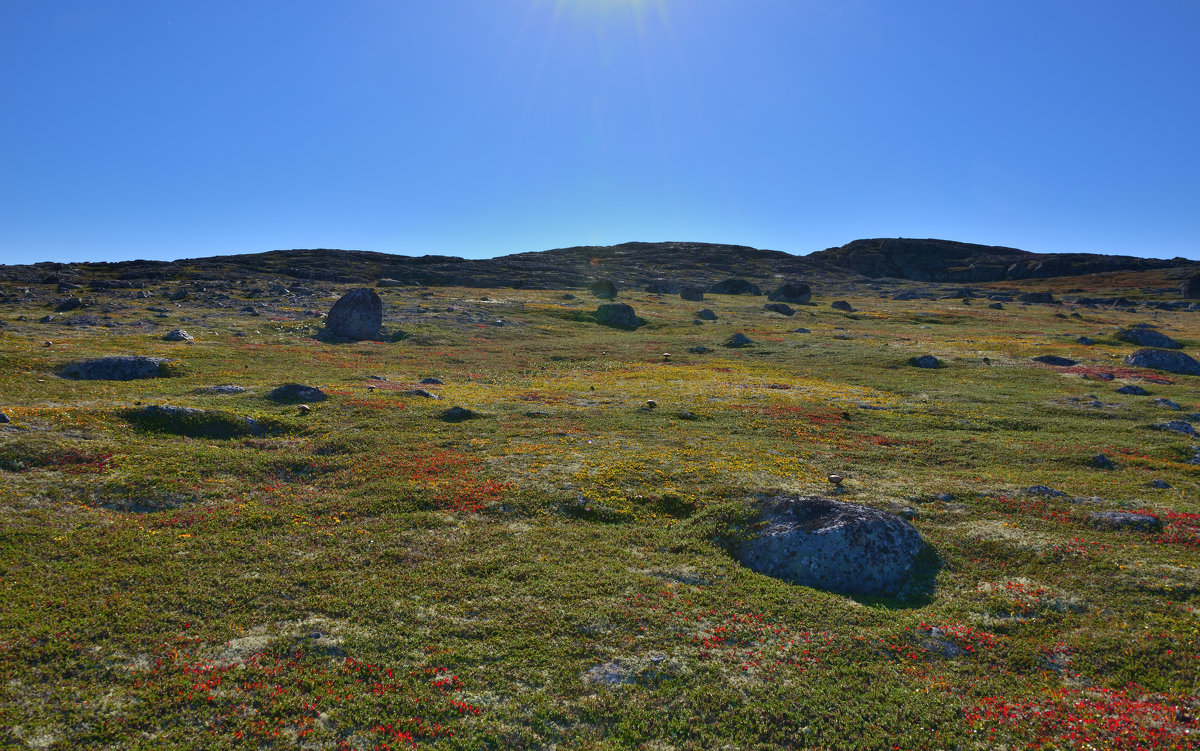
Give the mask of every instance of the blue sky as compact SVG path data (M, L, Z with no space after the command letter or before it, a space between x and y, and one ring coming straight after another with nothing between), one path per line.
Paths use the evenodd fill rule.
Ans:
M0 263L190 257L297 247L327 247L482 257L572 245L665 240L725 241L804 254L866 236L936 237L1041 250L1200 258L1200 3L1191 0L1136 3L1101 0L361 0L0 0Z

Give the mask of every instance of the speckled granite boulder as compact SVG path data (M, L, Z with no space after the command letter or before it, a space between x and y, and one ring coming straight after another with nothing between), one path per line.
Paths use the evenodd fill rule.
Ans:
M739 546L736 554L741 563L755 571L793 583L839 593L869 595L895 595L908 583L916 567L916 559L922 548L922 539L914 527L899 516L866 506L816 497L775 497L764 504L753 538Z

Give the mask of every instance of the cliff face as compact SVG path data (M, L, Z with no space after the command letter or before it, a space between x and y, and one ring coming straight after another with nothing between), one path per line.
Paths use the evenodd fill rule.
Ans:
M857 240L846 245L811 254L808 258L822 260L872 278L887 277L936 282L985 282L1078 275L1103 272L1148 270L1179 265L1180 261L1094 254L1042 254L999 246L989 246L933 239L878 238Z

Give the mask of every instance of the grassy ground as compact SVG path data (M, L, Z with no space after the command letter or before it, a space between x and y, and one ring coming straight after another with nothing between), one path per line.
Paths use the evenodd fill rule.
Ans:
M1196 379L1129 369L1120 360L1133 348L1110 337L1119 326L1150 320L1194 350L1200 343L1200 320L1191 313L1131 313L1008 303L1003 311L953 300L903 302L848 296L858 312L831 311L826 298L788 318L762 310L763 298L715 296L700 304L639 293L622 294L649 324L632 333L590 323L594 300L565 301L559 291L380 289L409 337L394 343L331 344L315 340L317 321L284 304L263 318L184 301L153 319L154 300L123 300L110 314L120 326L75 328L33 323L44 307L10 307L0 338L0 406L13 422L0 428L0 743L31 748L679 748L1190 748L1200 740L1200 501L1194 438L1146 427L1200 410ZM909 507L932 550L928 580L897 599L852 598L789 585L742 569L718 543L739 531L758 493L828 493L827 472L847 474L845 498L883 508ZM125 417L137 403L199 407L273 421L269 436L200 439L146 430ZM128 382L72 381L55 375L65 364L106 353L176 357L175 377ZM1096 530L1086 523L1092 510L1150 509L1167 523L1162 533ZM331 396L306 414L263 398L289 380L324 387ZM435 415L452 404L481 411L480 419L446 424ZM1030 361L1042 353L1078 358L1080 367L1054 368ZM920 353L942 357L947 367L922 371L904 363ZM168 344L160 334L181 325L198 341ZM733 350L721 344L737 330L757 344ZM241 395L201 393L217 383L248 387ZM1115 394L1126 383L1142 384L1152 396ZM1064 498L1024 493L1031 485L1050 485ZM693 324L700 307L716 310L718 322ZM419 386L441 395L437 401L406 393ZM1155 405L1157 396L1177 401L1180 413ZM1116 469L1090 464L1103 451Z

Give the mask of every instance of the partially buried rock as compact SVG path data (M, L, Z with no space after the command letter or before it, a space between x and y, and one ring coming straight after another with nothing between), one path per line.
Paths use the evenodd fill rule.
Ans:
M167 376L169 364L173 361L166 358L141 356L109 356L85 361L67 366L60 372L63 377L82 380L131 380Z
M717 320L717 316L713 310L709 309L702 309L695 314L697 318L702 320L706 320L710 321Z
M1189 436L1194 436L1197 434L1195 429L1190 423L1179 420L1172 420L1162 423L1151 425L1151 429L1163 431L1177 432Z
M217 410L208 410L168 405L154 405L125 411L125 418L142 429L169 433L191 437L214 438L230 438L260 434L263 430L257 420Z
M805 334L811 333L811 330L801 327L800 328L792 329L790 333Z
M728 337L724 343L724 346L731 348L741 348L753 345L755 343L749 337L742 333L738 332Z
M289 383L277 387L267 394L267 398L278 403L294 403L322 401L328 398L328 394L318 388L296 383Z
M713 352L714 350L708 347L702 345L698 345L687 349L688 352L694 354L705 354Z
M194 341L194 337L186 331L182 329L175 329L168 333L162 337L165 341Z
M1044 355L1031 358L1036 362L1059 367L1067 367L1077 365L1077 361L1064 357L1052 355Z
M247 391L247 388L237 385L226 384L224 385L217 385L200 389L198 393L208 394L225 395L243 393Z
M365 287L353 289L338 300L330 310L326 322L326 330L331 336L353 340L373 340L379 338L383 311L382 300L374 290Z
M1091 463L1096 468L1108 470L1115 469L1115 465L1107 455L1103 453L1099 453L1092 458Z
M4 413L0 411L0 424L6 424L10 422L10 418Z
M1125 358L1125 363L1137 367L1144 367L1184 375L1200 375L1200 363L1183 352L1148 348L1138 350Z
M1115 338L1125 342L1145 347L1168 349L1180 349L1184 345L1163 333L1144 327L1134 327L1117 332Z
M842 300L831 302L831 308L837 310L845 312L853 312L854 309L849 302Z
M78 308L82 306L83 302L79 297L69 297L55 305L55 310L58 312L67 312Z
M1089 337L1084 336L1080 336L1075 339L1076 343L1086 346L1090 346L1095 344L1094 340Z
M995 302L988 305L987 307L991 309L998 310L1004 310L1003 304L999 302Z
M441 398L437 395L432 393L424 389L414 389L401 392L404 395L408 395L437 400Z
M1159 531L1162 527L1161 519L1153 515L1139 512L1105 511L1088 514L1088 523L1093 526L1109 529L1123 529L1128 528L1143 531Z
M792 316L795 314L795 310L788 305L783 303L769 303L763 306L765 310L778 313L785 316Z
M909 365L920 368L927 368L931 369L943 367L942 362L936 357L932 355L925 355L917 357L912 357L907 361Z
M1150 392L1139 386L1130 384L1130 385L1123 386L1115 390L1116 393L1127 395L1145 396L1150 394Z
M777 302L799 304L806 304L810 302L812 293L809 285L797 282L788 282L783 284L768 294L769 301Z
M1017 300L1024 303L1045 304L1052 304L1058 302L1050 292L1030 292L1018 295Z
M610 303L598 306L595 316L598 323L612 327L632 330L638 328L642 323L631 306L624 303Z
M455 406L442 411L438 414L438 418L447 422L459 422L476 419L484 416L482 413L466 408Z
M919 533L906 521L895 515L865 506L816 497L776 497L765 503L761 510L753 537L739 546L735 553L739 561L755 571L796 584L841 593L865 595L897 595L912 578L923 543Z

